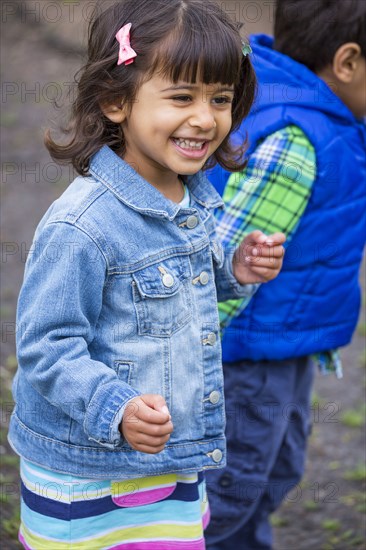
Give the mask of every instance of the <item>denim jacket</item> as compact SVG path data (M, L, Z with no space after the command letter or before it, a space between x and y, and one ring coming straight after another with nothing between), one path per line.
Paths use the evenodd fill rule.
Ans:
M213 209L222 206L221 199L202 173L185 178L191 197L191 207L183 208L167 199L107 147L103 147L92 159L89 177L78 177L49 209L38 226L28 259L18 305L17 328L18 370L12 387L16 405L10 421L9 441L17 453L34 462L58 471L95 478L133 478L170 472L187 472L225 466L225 420L217 300L250 295L254 285L239 285L233 277L230 256L225 259L222 247L216 239ZM133 450L121 435L118 429L126 404L132 398L145 392L164 396L171 414L174 430L165 449L159 454L147 454Z

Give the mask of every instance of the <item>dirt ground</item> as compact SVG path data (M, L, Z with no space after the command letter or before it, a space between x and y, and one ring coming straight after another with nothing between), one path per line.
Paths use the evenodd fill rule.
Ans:
M72 93L73 75L83 62L84 24L94 7L104 2L58 0L52 1L2 1L1 66L2 87L1 142L2 161L1 192L2 243L1 270L1 322L2 336L1 359L1 426L0 458L1 548L8 550L19 548L17 540L19 490L17 469L18 459L10 449L6 439L7 425L12 406L10 386L17 365L14 344L16 299L21 284L25 261L36 225L51 202L60 195L74 175L68 168L60 168L52 162L43 146L43 132L62 111L53 107L54 99L59 105L68 103L68 93ZM343 350L344 379L339 381L332 377L317 377L313 397L313 426L305 479L287 498L281 509L273 518L275 533L275 550L360 550L365 548L365 388L366 354L365 346L366 326L364 309L351 345ZM258 2L221 2L236 18L244 21L244 32L261 32L271 27L273 2L256 0Z

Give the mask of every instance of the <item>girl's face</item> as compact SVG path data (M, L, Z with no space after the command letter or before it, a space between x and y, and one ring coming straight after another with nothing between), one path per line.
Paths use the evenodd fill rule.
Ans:
M177 175L191 175L199 171L208 159L220 145L231 129L232 119L232 105L234 94L234 87L218 83L206 85L199 80L194 84L181 81L175 84L171 81L156 75L141 85L132 107L121 106L121 122L126 142L126 151L124 160L149 182L163 192L170 185L177 184Z

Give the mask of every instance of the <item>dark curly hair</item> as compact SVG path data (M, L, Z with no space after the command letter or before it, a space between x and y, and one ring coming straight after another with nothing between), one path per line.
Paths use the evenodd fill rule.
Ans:
M101 105L113 104L117 99L122 103L133 103L140 85L151 77L156 72L171 79L175 83L181 79L195 84L198 72L205 84L220 83L234 86L234 99L232 109L232 131L236 129L250 110L256 92L256 78L249 57L242 54L242 43L238 27L213 0L123 0L117 2L100 14L97 9L89 25L88 56L86 64L80 72L76 97L73 103L70 121L63 131L68 137L68 142L62 144L54 142L48 129L45 136L45 143L53 159L59 162L71 162L78 173L85 176L88 172L91 157L104 145L108 145L122 158L126 149L121 125L113 123L102 113ZM231 171L241 171L245 165L243 158L244 146L239 149L233 149L229 134L208 162L206 168L217 163ZM138 53L133 63L127 66L117 64L119 45L115 37L119 29L127 23L131 23L131 47Z
M305 65L314 72L318 72L331 63L338 48L343 44L349 42L356 42L360 47L365 58L366 56L366 0L277 0L274 33L275 37L274 48L278 51Z

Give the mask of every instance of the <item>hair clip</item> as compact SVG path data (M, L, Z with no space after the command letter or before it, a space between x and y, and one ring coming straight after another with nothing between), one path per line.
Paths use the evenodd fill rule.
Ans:
M121 65L123 62L126 66L134 62L134 59L137 55L135 51L131 48L130 43L130 36L131 22L122 27L116 34L116 38L120 45L119 54L117 65Z
M252 53L252 49L249 43L242 41L242 52L243 56L246 56Z

